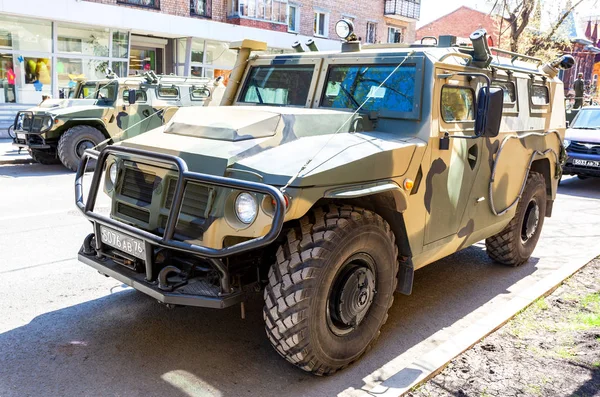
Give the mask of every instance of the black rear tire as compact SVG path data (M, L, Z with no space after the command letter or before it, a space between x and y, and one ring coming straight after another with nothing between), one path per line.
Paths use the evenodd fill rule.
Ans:
M344 368L361 357L372 345L379 335L381 326L386 322L397 284L398 262L398 249L395 243L395 237L388 224L378 214L364 209L331 205L325 208L317 208L300 220L300 227L289 231L286 242L277 250L277 262L269 270L269 283L264 291L265 305L263 313L266 324L266 332L273 346L283 358L304 370L319 375L328 375Z
M55 153L44 151L32 149L28 149L29 154L35 162L45 165L50 165L59 164L60 162Z
M58 156L63 165L73 171L77 170L83 154L86 149L95 147L106 139L101 131L91 126L85 125L79 125L71 128L64 133L60 138L58 145ZM89 161L87 169L91 171L95 168L95 161Z
M509 224L499 233L486 239L486 248L489 257L495 261L513 267L519 266L528 261L536 246L542 229L546 210L546 186L544 178L540 173L530 172L523 194L518 204L515 215Z

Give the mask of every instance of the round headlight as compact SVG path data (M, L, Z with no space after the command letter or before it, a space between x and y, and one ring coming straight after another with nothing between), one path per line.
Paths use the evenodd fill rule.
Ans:
M257 215L258 211L258 205L256 199L251 194L247 193L242 193L237 196L235 203L235 211L236 215L241 222L248 225L252 223L255 219Z
M52 121L53 122L51 117L45 117L43 120L42 125L42 129L40 130L44 131L50 129L52 125Z
M114 185L116 184L117 176L118 167L117 169L117 163L115 162L110 165L109 172L109 178L112 184Z
M566 139L563 142L563 144L565 149L569 147L571 143L571 141Z
M354 29L353 23L351 21L342 19L342 20L338 21L335 26L335 31L338 36L342 39L346 39L353 33Z

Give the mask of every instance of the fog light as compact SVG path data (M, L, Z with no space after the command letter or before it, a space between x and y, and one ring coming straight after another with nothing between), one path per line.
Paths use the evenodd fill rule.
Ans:
M244 192L238 195L235 201L235 212L238 219L243 223L248 225L255 221L258 211L258 205L256 199L249 193Z

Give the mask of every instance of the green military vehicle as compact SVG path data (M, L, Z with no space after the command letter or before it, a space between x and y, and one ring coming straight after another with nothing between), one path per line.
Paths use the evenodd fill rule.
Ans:
M137 135L161 126L179 107L190 106L205 106L212 102L218 104L225 87L219 82L204 78L183 78L175 76L161 76L148 72L141 76L122 78L108 76L106 80L92 81L79 81L69 99L45 100L37 107L18 113L15 119L13 144L21 149L26 148L34 160L43 164L61 163L75 172L84 151L104 142L111 143Z
M294 365L318 375L332 374L358 359L376 341L396 293L411 294L414 271L484 239L491 259L515 267L526 263L537 243L545 217L551 215L564 155L565 116L563 87L557 69L571 67L573 59L567 56L542 66L538 59L488 48L485 30L472 34L473 48L454 46L454 38L446 36L435 46L375 45L361 48L348 21L340 21L336 30L346 39L340 52L306 52L283 55L251 55L252 50L263 50L265 45L247 40L233 45L239 55L220 107L205 109L181 109L162 130L154 130L94 153L87 150L76 177L77 206L93 226L93 232L85 238L78 258L82 262L170 306L185 305L220 309L241 303L242 315L247 294L264 290L266 334L277 352ZM110 196L110 215L94 211L98 194ZM99 162L89 185L82 187L86 161Z

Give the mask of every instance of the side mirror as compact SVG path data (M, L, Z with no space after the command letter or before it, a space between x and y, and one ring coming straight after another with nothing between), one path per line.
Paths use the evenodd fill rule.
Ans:
M491 87L488 92L488 87L482 87L479 91L477 106L477 111L475 125L475 132L478 137L496 137L499 133L503 109L503 101L504 97L503 90L497 87Z
M128 90L128 101L129 105L132 105L136 103L136 91L135 89L132 89Z

